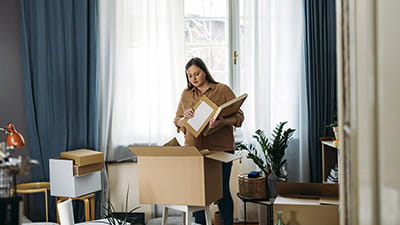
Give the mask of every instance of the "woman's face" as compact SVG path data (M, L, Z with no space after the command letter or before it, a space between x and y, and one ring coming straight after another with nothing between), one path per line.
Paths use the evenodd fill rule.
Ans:
M200 87L205 84L207 83L206 76L206 75L199 67L195 65L191 65L188 69L187 71L187 75L190 83L195 87Z

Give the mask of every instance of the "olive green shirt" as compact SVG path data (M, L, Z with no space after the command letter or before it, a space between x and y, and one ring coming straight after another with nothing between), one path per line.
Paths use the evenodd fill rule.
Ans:
M233 130L233 126L227 125L205 137L201 134L196 138L189 132L185 132L185 146L196 146L199 150L203 149L207 149L211 151L227 151L235 149ZM178 121L183 118L183 112L189 108L193 108L203 94L195 87L191 89L185 89L182 94L180 102L177 108L176 115L174 122L179 131ZM211 83L209 88L204 94L217 105L221 105L230 100L236 97L232 90L228 86L224 84L220 83L215 84ZM244 119L244 113L240 110L231 116L235 118L236 121L234 125L236 127L240 127Z

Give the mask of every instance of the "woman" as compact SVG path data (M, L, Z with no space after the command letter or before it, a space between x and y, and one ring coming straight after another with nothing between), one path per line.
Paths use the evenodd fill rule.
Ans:
M243 112L240 110L234 114L228 117L221 117L216 120L209 121L209 128L221 128L207 136L200 135L196 138L186 130L182 123L182 118L192 118L194 114L193 106L197 103L202 95L206 95L211 100L218 105L220 105L236 97L233 92L227 85L217 82L213 79L204 62L199 58L193 58L186 63L185 71L186 69L187 88L183 91L180 102L178 106L174 122L178 130L185 134L185 146L194 146L200 149L208 149L212 151L225 151L233 154L234 148L234 142L233 127L240 127L244 119ZM224 225L233 225L233 202L230 191L229 182L232 165L232 162L229 163L223 163L222 171L223 183L223 198L218 201L218 205ZM195 213L195 222L201 224L206 224L205 220L204 211Z

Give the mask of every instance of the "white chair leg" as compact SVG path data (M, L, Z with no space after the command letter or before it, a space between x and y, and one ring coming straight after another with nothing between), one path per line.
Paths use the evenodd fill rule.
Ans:
M186 214L185 217L186 220L185 224L187 225L191 225L192 223L192 212L189 210L188 210L184 213Z
M182 221L183 225L192 225L192 220L193 212L197 211L202 210L204 209L205 213L206 225L212 225L211 214L210 209L210 205L204 207L192 206L171 205L165 205L163 209L162 224L163 225L167 225L168 212L168 208L171 208L182 212Z
M183 225L187 225L186 222L186 212L182 212L182 223Z
M163 210L162 221L162 225L167 225L168 211L168 207L166 206L164 206Z
M205 211L206 225L212 225L211 217L210 206L211 205L207 205L206 207L205 205Z

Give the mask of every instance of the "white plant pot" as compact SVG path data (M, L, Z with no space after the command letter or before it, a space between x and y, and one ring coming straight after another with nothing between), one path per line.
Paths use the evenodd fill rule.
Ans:
M335 137L335 140L339 140L339 127L332 127Z

